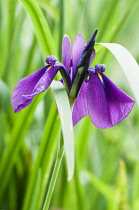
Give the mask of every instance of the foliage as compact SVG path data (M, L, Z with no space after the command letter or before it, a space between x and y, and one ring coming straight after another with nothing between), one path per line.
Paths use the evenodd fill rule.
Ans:
M0 0L0 30L1 34L0 45L1 70L0 89L0 189L0 209L14 210L18 209L29 210L38 210L42 209L45 201L56 159L58 140L59 139L60 121L51 87L47 92L41 94L35 98L30 106L18 113L14 114L11 107L10 98L14 87L21 78L36 71L44 65L44 60L48 55L53 54L61 61L61 44L62 38L65 33L73 40L77 34L82 33L87 41L97 27L98 33L97 42L119 43L128 49L139 63L138 35L139 31L137 24L139 5L138 0L102 0L93 1L91 0L47 0ZM62 162L50 206L50 210L55 208L78 210L106 209L111 210L125 210L130 209L135 210L139 209L139 145L138 141L139 133L138 128L139 124L138 115L139 112L137 104L130 115L122 122L110 129L102 130L94 127L87 116L77 124L74 129L75 143L75 171L72 180L68 182L68 178L65 157ZM121 88L130 95L134 97L128 82L118 63L114 57L107 49L103 48L98 52L93 64L102 63L106 64L106 74ZM128 78L136 97L137 95L137 79L135 83ZM138 73L136 73L133 78L138 77ZM59 74L55 77L59 78Z

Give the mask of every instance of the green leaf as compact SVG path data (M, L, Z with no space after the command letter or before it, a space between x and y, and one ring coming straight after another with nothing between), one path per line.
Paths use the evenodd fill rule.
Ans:
M41 46L43 53L44 57L46 57L46 53L53 54L57 55L56 54L56 51L54 41L52 37L52 35L46 19L43 14L43 13L36 2L32 0L27 0L29 1L24 0L20 0L23 4L32 21L36 35L38 41Z
M117 180L117 184L115 192L115 198L113 204L113 208L112 208L113 210L122 209L124 205L124 209L129 209L128 191L128 183L126 171L126 168L125 164L123 160L120 160L120 164L119 173Z
M32 197L31 201L30 210L32 210L36 209L36 208L38 201L39 196L41 188L41 180L42 182L41 178L42 180L41 174L41 170L39 167L37 174L36 180L34 188Z
M96 177L90 172L89 171L85 171L83 175L87 177L84 178L86 178L91 182L93 186L95 186L98 191L106 198L110 201L113 201L114 199L115 193L116 192L112 189L106 184L101 180L100 180Z
M10 179L13 167L14 167L14 164L15 158L19 151L22 145L22 141L25 134L33 118L34 112L38 104L43 97L46 93L47 92L40 94L38 97L34 98L33 103L24 110L19 113L17 118L16 119L11 133L9 142L6 147L5 151L2 158L1 157L0 172L0 180L3 180L3 182L1 183L0 198L2 194L3 195ZM6 175L5 173L6 170ZM7 166L8 164L8 168Z
M134 191L133 189L132 201L134 208L132 209L138 209L139 207L139 178L138 180L139 174L139 163L138 160L135 164L134 170L133 181L133 185L132 183L133 187Z
M46 11L48 14L49 15L54 18L55 21L58 21L59 20L59 16L57 8L52 6L50 3L43 0L37 0L38 3L42 9L46 10Z
M112 43L100 43L98 44L102 45L108 49L115 57L116 58L125 74L133 92L139 106L139 68L138 64L134 58L128 50L122 46L118 44Z
M39 148L38 149L38 153L35 161L33 165L32 164L32 169L30 175L27 187L24 201L22 210L30 209L32 197L34 196L34 191L35 185L37 178L38 170L41 169L41 190L38 196L38 203L36 207L36 210L39 208L40 209L41 209L42 201L46 190L46 186L48 182L48 179L50 175L51 168L55 154L55 152L57 144L57 137L59 132L60 126L59 120L55 119L57 118L57 112L55 102L51 107L48 117L46 120L44 128L44 131L41 139Z
M59 112L62 129L64 141L64 146L67 163L68 173L68 179L69 181L72 177L74 172L74 139L73 130L72 119L71 110L69 102L68 96L64 87L61 83L57 81L53 81L51 85L51 87L54 93L55 99L57 104L58 112Z
M1 98L0 103L0 108L3 107L3 108L7 107L8 104L9 106L9 100L10 102L9 97L10 99L10 93L9 88L6 83L2 80L0 78L0 100Z

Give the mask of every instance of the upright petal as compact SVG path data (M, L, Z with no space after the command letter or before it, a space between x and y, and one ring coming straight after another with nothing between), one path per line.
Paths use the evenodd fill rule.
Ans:
M70 40L68 36L66 35L64 35L62 45L62 57L64 66L69 70L70 66L71 59L70 54Z
M22 109L27 106L26 104L21 106L18 106L23 103L23 98L22 94L23 95L31 94L32 93L34 88L36 84L43 75L48 67L49 66L46 66L44 67L30 75L27 76L19 81L19 82L16 86L13 92L11 100L13 109L14 109L14 112L16 112ZM30 101L28 105L30 104L31 103Z
M135 101L120 89L110 80L103 74L99 75L97 74L91 73L87 88L87 102L88 112L92 121L96 127L103 128L103 129L111 127L118 123L122 120L127 117L131 110L135 102Z
M73 126L77 124L80 120L88 114L87 105L86 96L86 92L87 84L85 81L82 85L81 89L78 95L73 107L72 114Z
M74 76L76 71L76 67L79 59L83 51L85 45L84 43L84 39L82 34L78 34L80 35L77 35L73 43L72 50L72 63L73 67L72 72L73 70L72 74L74 78Z

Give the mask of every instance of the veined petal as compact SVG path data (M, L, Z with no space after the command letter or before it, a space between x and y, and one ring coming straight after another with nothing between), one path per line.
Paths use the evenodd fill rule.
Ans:
M27 95L32 93L34 88L36 84L46 71L46 69L49 67L47 66L46 66L42 68L32 74L27 76L19 81L14 90L12 96L11 100L13 109L14 109L14 113L15 112L19 111L24 108L32 102L30 100L27 105L27 103L24 104L23 101L23 95Z
M97 74L91 73L87 88L87 102L88 112L92 121L96 127L103 128L103 129L111 127L118 123L122 120L127 117L131 110L135 102L134 100L125 93L103 74Z
M70 40L68 36L66 35L64 35L62 43L62 57L64 66L69 70L67 71L69 71L71 59L70 54Z
M44 91L48 88L57 72L61 67L62 66L53 67L47 71L45 70L50 66L45 66L36 72L22 79L17 85L14 90L12 97L12 105L15 113L21 110L27 106L31 103L35 95L36 95Z
M79 59L83 51L85 45L84 43L84 39L82 34L78 34L80 35L77 35L73 43L72 50L72 63L73 67L72 72L73 70L72 74L74 78L74 76L76 71L76 67Z
M73 126L77 124L80 120L88 114L87 105L86 94L87 84L85 81L82 85L81 89L78 95L73 107L72 114Z
M35 86L32 93L27 95L23 95L24 100L32 100L34 96L39 94L45 91L50 85L56 74L61 67L62 66L55 66L57 67L52 67L47 71L45 73L39 80Z

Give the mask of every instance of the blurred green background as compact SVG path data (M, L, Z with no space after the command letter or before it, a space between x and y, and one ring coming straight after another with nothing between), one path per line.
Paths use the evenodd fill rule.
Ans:
M10 99L13 90L18 81L25 76L34 72L45 65L45 58L49 55L53 54L58 57L58 61L61 61L61 44L63 35L66 34L70 37L72 42L77 34L82 33L86 43L96 28L98 28L97 42L111 42L118 43L127 48L139 63L139 29L138 25L139 13L139 0L34 0L0 0L0 73L1 77L0 82L0 209L7 210L33 210L42 209L43 204L51 176L55 159L60 124L51 89L44 93L37 96L31 105L27 108L18 113L14 114L11 106ZM89 117L86 117L75 126L75 148L76 160L75 173L72 181L68 182L65 159L63 160L51 203L50 209L77 210L139 210L139 121L138 119L139 113L137 105L135 105L130 115L123 121L112 128L104 130L96 128L90 121ZM106 75L133 98L133 94L121 68L113 56L106 49L102 49L97 54L93 64L102 63L106 65Z

